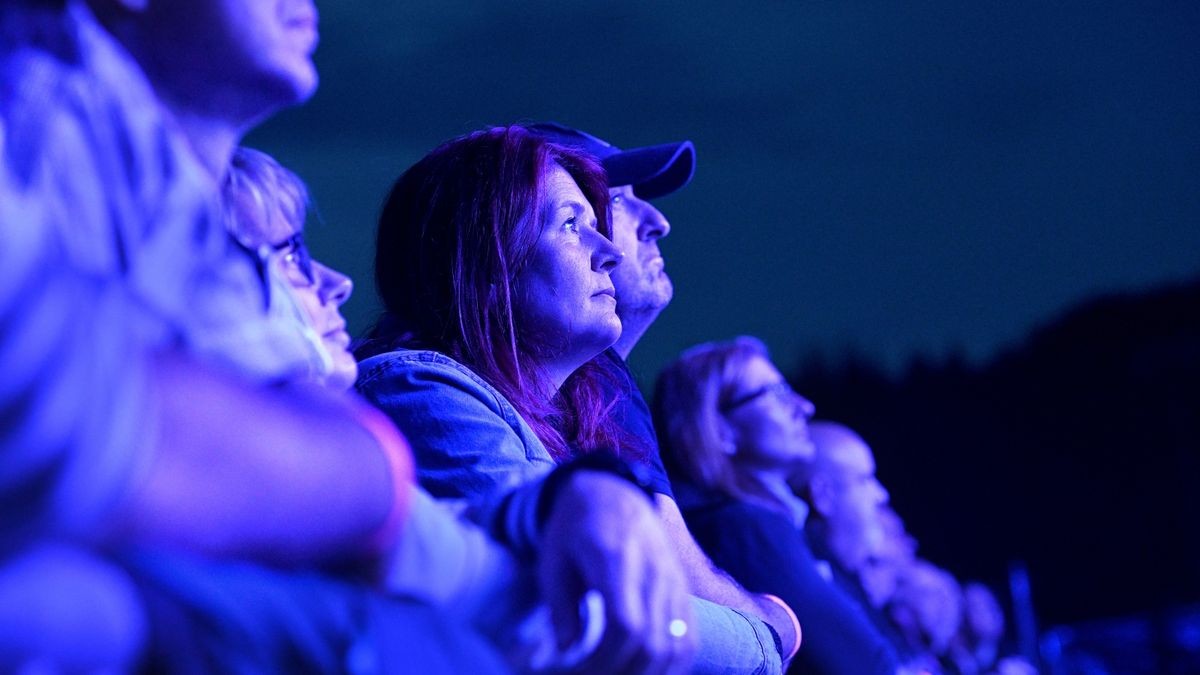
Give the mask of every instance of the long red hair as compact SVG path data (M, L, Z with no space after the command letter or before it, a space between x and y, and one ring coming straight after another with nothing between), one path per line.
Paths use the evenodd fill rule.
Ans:
M481 130L442 144L401 175L388 195L378 223L374 279L388 314L377 324L359 357L399 347L435 349L466 365L508 399L556 459L562 460L576 450L618 449L630 440L608 415L615 402L604 392L616 389L602 380L606 371L592 363L584 365L548 402L543 392L552 391L534 340L530 339L515 308L513 281L530 260L539 233L543 176L554 163L566 170L594 209L600 231L611 238L606 177L600 165L587 154L549 142L517 125Z

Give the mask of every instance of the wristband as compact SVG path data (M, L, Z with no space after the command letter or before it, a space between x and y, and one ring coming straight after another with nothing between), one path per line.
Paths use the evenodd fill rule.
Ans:
M795 636L795 642L790 651L782 660L786 662L794 657L798 652L800 648L802 639L802 633L800 624L796 615L789 605L780 598L771 594L761 594L762 597L778 605L785 611L791 621Z
M387 462L393 497L388 515L383 522L369 537L366 546L368 553L377 554L389 551L399 534L407 514L412 495L412 470L411 451L403 436L383 413L366 405L358 405L353 410L357 422L376 442Z
M560 465L546 477L535 509L536 519L539 526L547 520L557 494L570 478L579 471L592 470L610 474L624 479L644 493L650 501L652 506L656 508L655 491L643 477L639 475L636 469L612 454L604 451L598 451L585 454Z

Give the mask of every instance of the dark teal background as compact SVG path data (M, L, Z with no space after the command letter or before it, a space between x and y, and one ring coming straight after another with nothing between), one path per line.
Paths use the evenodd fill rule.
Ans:
M379 200L398 173L442 139L493 123L554 119L628 146L690 137L699 149L698 171L691 187L659 202L675 228L664 246L677 297L632 357L644 380L684 346L744 332L763 336L785 368L813 350L835 358L854 349L895 369L919 352L936 359L955 352L979 363L1078 300L1098 292L1139 290L1200 273L1200 2L961 2L949 0L816 2L683 0L631 3L566 1L375 2L322 2L321 89L309 105L278 117L250 137L250 143L275 154L309 181L323 223L309 224L315 255L352 275L359 286L346 309L354 333L362 332L378 311L370 274L371 238Z

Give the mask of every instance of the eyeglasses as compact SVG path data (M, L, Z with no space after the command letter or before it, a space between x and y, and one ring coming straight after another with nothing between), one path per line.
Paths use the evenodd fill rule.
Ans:
M789 401L798 396L786 381L780 380L736 397L722 404L720 410L727 413L768 394L772 394L781 401Z
M296 269L310 284L315 282L312 259L303 238L303 233L296 233L282 242L271 245L274 252L283 256L284 266Z

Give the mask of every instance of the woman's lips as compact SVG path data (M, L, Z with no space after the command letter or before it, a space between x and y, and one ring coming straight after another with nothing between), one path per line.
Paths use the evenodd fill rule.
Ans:
M322 336L324 340L335 344L343 348L348 347L351 341L349 334L343 328L339 328L329 331Z

